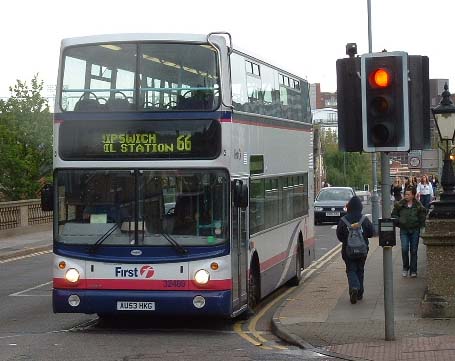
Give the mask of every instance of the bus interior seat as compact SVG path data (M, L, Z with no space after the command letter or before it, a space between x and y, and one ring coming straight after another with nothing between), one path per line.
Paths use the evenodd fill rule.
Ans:
M176 108L179 109L202 110L211 109L213 108L214 96L213 92L209 92L205 90L199 90L193 92L191 97L186 97L179 95L177 98L177 103Z
M107 100L106 105L108 110L119 111L126 110L124 111L131 110L131 104L128 100L127 98L118 98L112 97Z
M98 101L97 99L93 99L89 98L90 99L86 99L80 98L75 105L74 110L74 111L83 112L87 112L96 111L100 110L102 106Z

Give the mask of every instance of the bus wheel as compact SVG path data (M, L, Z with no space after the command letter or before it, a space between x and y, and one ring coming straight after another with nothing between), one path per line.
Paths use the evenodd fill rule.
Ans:
M296 275L288 281L288 285L293 286L298 286L302 278L303 260L303 249L301 241L299 239L296 257Z
M251 267L250 270L248 280L248 307L250 311L253 311L254 307L258 304L259 298L259 275L256 267Z

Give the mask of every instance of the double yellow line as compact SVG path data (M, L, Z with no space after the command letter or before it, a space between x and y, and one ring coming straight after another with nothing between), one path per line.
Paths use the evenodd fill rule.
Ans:
M275 349L284 350L289 348L278 345L266 345L270 341L262 336L263 332L256 330L257 323L264 315L267 311L277 303L281 301L297 288L295 287L291 287L278 297L262 308L254 317L247 321L239 321L235 323L233 329L237 334L248 342L256 346L266 350L271 350ZM331 260L338 254L341 247L341 243L335 247L305 269L302 273L303 281L306 280L316 271ZM247 324L247 331L244 330L244 325Z
M270 341L262 336L263 332L257 330L256 327L257 323L264 315L269 309L279 302L289 294L294 291L296 287L292 287L271 302L265 306L253 317L247 321L239 321L234 324L234 331L241 337L247 341L255 346L259 347L266 350L271 350L275 349L284 350L289 348L283 346L277 345L266 345ZM244 331L243 325L247 322L247 331Z

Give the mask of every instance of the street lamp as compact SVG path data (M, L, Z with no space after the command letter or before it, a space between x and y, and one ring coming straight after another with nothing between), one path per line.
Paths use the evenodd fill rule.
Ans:
M440 201L433 202L433 208L429 214L429 218L455 218L455 193L454 189L455 183L455 179L451 156L452 144L455 138L455 107L450 99L450 93L446 82L442 95L442 99L440 103L437 107L431 109L433 114L441 142L445 145L439 148L443 149L444 155L443 166L441 178L441 183L443 191L440 197Z

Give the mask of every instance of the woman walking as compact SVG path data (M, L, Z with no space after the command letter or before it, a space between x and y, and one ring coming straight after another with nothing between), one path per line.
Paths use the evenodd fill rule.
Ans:
M404 198L399 202L395 203L391 216L397 219L397 224L400 229L400 236L402 251L402 257L403 267L402 276L407 278L408 274L412 277L417 277L417 256L420 233L420 228L424 227L427 211L415 197L416 196L416 192L415 188L410 188L405 190Z
M426 175L423 175L420 182L417 186L417 199L419 199L423 206L428 210L429 208L430 203L433 198L433 188Z
M394 201L397 202L401 200L402 198L402 185L399 177L396 177L391 187L391 194L394 198Z
M350 302L354 304L363 298L364 290L364 267L367 256L357 259L350 259L347 255L346 249L349 232L348 227L344 220L340 219L336 231L337 237L342 244L342 249L341 254L346 266L346 271L349 287ZM366 245L369 245L368 238L373 236L373 226L371 222L368 218L362 216L362 211L363 207L361 201L356 195L350 199L347 205L347 213L343 218L351 225L350 228L357 229L361 227Z

